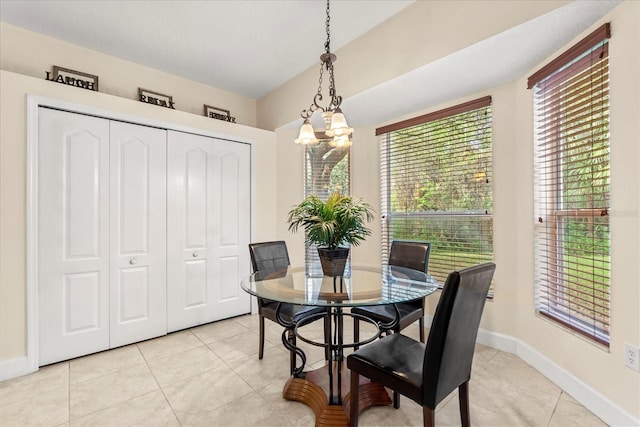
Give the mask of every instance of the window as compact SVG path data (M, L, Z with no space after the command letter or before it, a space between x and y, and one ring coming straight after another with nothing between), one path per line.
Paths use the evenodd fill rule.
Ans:
M387 262L390 245L393 240L414 240L432 242L428 271L442 283L452 270L493 260L492 209L492 138L491 97L486 97L443 110L377 129L376 134L381 136L381 194L383 222L382 239L382 262Z
M305 146L304 153L304 196L314 194L324 201L333 192L338 191L342 194L350 194L350 148L346 147L338 148L331 147L327 139L320 139L319 143ZM313 245L307 241L305 245L305 263L307 274L313 276L318 275L323 276L322 269L315 245Z
M609 229L609 105L608 82L608 42L611 28L606 24L529 78L529 87L534 90L535 130L536 258L535 263L536 311L605 345L609 343L610 236Z

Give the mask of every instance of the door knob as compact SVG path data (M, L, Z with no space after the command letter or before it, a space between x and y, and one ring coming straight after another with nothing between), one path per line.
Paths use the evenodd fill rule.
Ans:
M137 261L135 260L137 259L133 258L129 261L130 265L135 265Z
M198 253L196 250L194 253L193 251L193 255L194 259L196 257L198 257Z

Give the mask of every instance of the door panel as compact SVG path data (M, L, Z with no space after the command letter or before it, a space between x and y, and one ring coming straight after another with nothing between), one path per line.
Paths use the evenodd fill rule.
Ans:
M89 331L97 331L101 326L99 315L100 311L100 275L96 272L88 272L84 273L64 274L64 285L62 301L64 305L62 311L64 317L63 324L63 334L67 335Z
M184 154L184 176L185 180L183 189L185 206L184 219L185 249L191 249L196 250L206 248L207 242L207 219L209 216L208 210L209 192L207 177L208 172L208 153L199 147L195 147Z
M239 287L234 285L235 282L238 277L239 269L239 256L231 256L231 257L220 258L220 266L222 281L221 279L220 296L220 301L229 301L238 298L240 292L244 292Z
M206 285L207 281L207 261L203 260L191 261L189 260L184 262L184 267L186 271L185 277L184 302L185 300L184 308L189 309L206 305L207 299L207 289Z
M237 153L231 152L224 152L220 157L220 197L221 207L220 211L221 217L221 223L225 226L221 228L220 245L237 247L239 243L239 220L242 218L241 211L243 207L240 202L241 197L241 192L245 191L240 180L241 166Z
M149 269L145 267L122 269L118 283L120 287L118 291L120 309L118 311L119 318L118 323L123 325L129 322L142 321L151 318L149 303L150 295L153 291L149 289Z
M248 252L250 195L249 176L250 146L244 144L230 143L213 138L178 132L168 131L168 248L168 330L172 331L250 312L250 298L239 286L241 277L249 272Z
M114 347L166 334L166 131L148 127L119 122L110 122L111 140L110 152L111 158L110 178L111 194L111 291L110 306L111 316L110 345Z
M217 310L218 318L225 318L248 312L250 303L249 295L240 288L239 284L243 277L250 273L250 263L248 247L250 240L250 146L246 144L241 144L217 139L216 144L217 175L214 197L221 202L215 212L217 216L216 223L220 225L220 232L214 235L214 246L216 250L215 267L218 274L219 285L216 290ZM237 312L245 307L245 311Z
M41 108L39 112L38 169L38 274L39 328L39 364L43 365L109 348L109 222L108 184L109 180L109 132L108 121L82 115Z

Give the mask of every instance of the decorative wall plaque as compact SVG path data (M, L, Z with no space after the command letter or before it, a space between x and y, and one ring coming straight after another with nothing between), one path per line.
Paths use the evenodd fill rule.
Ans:
M147 103L164 107L166 108L175 109L173 99L172 101L172 96L167 95L147 90L142 88L138 88L139 100L141 102Z
M77 87L93 91L98 91L98 76L57 66L52 66L52 72L46 72L46 80Z
M204 115L208 117L220 120L227 121L231 123L235 123L236 118L231 116L229 110L219 108L211 106L204 104Z

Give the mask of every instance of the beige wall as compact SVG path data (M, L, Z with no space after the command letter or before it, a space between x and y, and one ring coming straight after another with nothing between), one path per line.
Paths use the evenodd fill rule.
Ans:
M253 170L255 180L254 239L261 240L266 239L275 226L276 208L274 203L276 192L276 178L275 133L235 124L231 124L197 115L150 105L102 93L92 92L6 71L0 71L0 85L2 92L0 99L0 348L0 363L26 355L26 189L26 94L37 95L116 112L206 131L230 138L240 138L253 142Z
M51 71L54 65L99 76L99 88L100 92L129 99L138 100L138 87L172 96L177 110L203 116L204 104L224 109L230 110L232 116L236 117L236 123L256 127L256 100L214 88L204 84L182 78L151 68L117 58L73 44L32 32L0 22L0 69L38 78L45 79L46 71Z
M640 374L631 370L623 365L623 347L625 342L640 345L640 245L640 152L638 142L640 134L640 13L640 2L624 2L590 29L611 21L612 35L609 52L611 124L611 204L610 222L611 240L611 342L609 351L571 334L533 313L533 292L518 292L518 337L532 347L631 413L638 419L640 415ZM520 240L517 245L517 283L524 289L533 289L533 240L532 149L532 92L524 90L525 78L518 81L516 106L518 124L515 140L517 146L516 159L518 171L517 187L524 192L518 195L516 229L520 231Z
M623 342L640 345L640 288L639 283L640 237L640 157L639 153L640 121L640 3L633 1L621 4L589 31L606 22L611 22L612 30L609 61L610 66L611 206L610 220L611 240L611 342L608 350L567 332L554 324L534 314L533 276L533 199L532 188L533 140L532 131L533 104L531 91L524 90L525 78L518 81L516 93L517 127L514 141L517 146L516 159L518 171L517 187L521 192L516 199L516 228L520 237L518 243L516 281L520 289L517 303L518 337L523 341L634 415L638 419L640 415L640 374L631 370L623 365Z
M517 353L526 358L535 353L547 366L554 365L563 374L551 379L562 384L564 372L636 419L640 419L640 375L623 365L623 342L640 345L640 215L640 7L640 2L627 0L573 42L578 40L603 23L611 21L613 35L610 48L611 138L611 201L612 267L611 349L603 348L536 315L534 310L533 251L534 220L533 215L533 130L532 92L526 89L526 75L519 80L424 111L416 111L414 116L490 94L493 100L494 187L494 248L497 267L495 278L495 299L487 304L481 327L497 336L510 337L517 342ZM280 129L276 131L278 142L278 159L288 166L278 170L278 236L286 239L291 248L302 247L304 239L288 232L284 221L287 210L302 197L302 148L294 144L295 130ZM379 206L378 142L373 128L356 128L352 150L352 192ZM305 105L293 91L315 87L311 78L301 76L259 102L259 123L288 123L298 112L282 108L266 113L261 108L276 101L280 105ZM377 214L375 233L361 246L353 249L353 260L359 263L379 262L380 228ZM362 88L346 70L340 70L341 91L352 94ZM384 64L388 67L368 67L367 80L371 82L389 78L389 64ZM407 21L385 23L395 28L394 37L401 40L414 35L401 24L419 18L403 16ZM427 13L422 4L406 8L406 14ZM366 34L357 44L362 47L378 36ZM378 55L380 49L360 49ZM353 52L350 44L343 52ZM407 70L397 69L395 76ZM425 53L419 60L430 59ZM394 122L408 117L397 117ZM405 51L396 54L407 56ZM407 62L415 61L413 55Z

